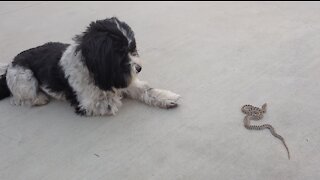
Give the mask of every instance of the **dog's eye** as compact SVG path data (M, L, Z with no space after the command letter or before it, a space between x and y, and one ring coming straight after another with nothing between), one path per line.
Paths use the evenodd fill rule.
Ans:
M136 50L130 54L133 56L139 56L138 52Z

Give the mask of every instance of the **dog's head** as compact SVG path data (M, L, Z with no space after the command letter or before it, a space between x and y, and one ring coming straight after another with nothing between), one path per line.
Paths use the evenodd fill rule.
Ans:
M77 47L77 51L81 51L84 63L87 67L97 86L103 90L112 90L112 88L125 88L129 86L135 76L140 72L142 67L139 62L139 56L136 47L136 43L134 33L127 24L118 20L118 19L114 17L108 19L92 22L84 33L75 37L74 39L78 45Z

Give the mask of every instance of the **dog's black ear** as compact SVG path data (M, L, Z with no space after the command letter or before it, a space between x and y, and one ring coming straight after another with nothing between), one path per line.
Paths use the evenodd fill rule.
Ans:
M112 38L104 33L97 33L97 32L93 35L89 35L87 34L81 37L81 42L77 49L81 51L83 57L82 59L89 71L91 76L94 78L95 85L104 90L112 90L112 87L117 88L123 88L127 86L127 80L129 73L125 72L126 70L129 71L131 70L125 67L126 56L126 52L122 51L120 47L119 42L114 41Z
M84 61L89 71L93 77L96 85L100 88L104 90L109 90L112 88L113 84L112 80L113 78L111 77L113 73L111 72L113 68L112 67L111 59L113 59L113 52L111 48L112 44L112 43L111 39L105 38L103 38L98 36L96 37L83 37L81 45L81 52L83 57L83 61Z

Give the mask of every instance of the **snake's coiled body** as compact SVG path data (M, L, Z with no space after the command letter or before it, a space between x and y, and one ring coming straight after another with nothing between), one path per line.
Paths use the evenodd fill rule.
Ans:
M284 138L275 132L274 128L270 124L256 125L250 125L250 120L254 120L257 121L262 119L263 117L263 115L266 111L266 105L265 103L262 107L262 108L255 107L251 105L244 105L241 109L242 112L246 115L244 119L244 127L250 130L258 130L269 129L272 135L281 140L284 145L286 149L288 154L288 158L290 159L290 155L289 150L285 142Z

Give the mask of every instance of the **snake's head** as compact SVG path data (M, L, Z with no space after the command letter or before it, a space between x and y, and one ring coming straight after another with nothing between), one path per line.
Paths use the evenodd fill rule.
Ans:
M262 109L263 113L267 113L266 112L267 103L266 103L262 105Z

